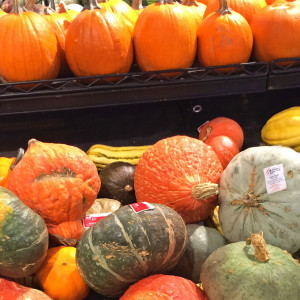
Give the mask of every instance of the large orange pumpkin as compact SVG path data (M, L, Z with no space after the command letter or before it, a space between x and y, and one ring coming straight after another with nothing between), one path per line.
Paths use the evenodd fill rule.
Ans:
M90 289L79 274L76 263L76 247L59 246L57 247L50 248L42 265L36 273L37 280L44 292L54 300L80 300L85 299L88 294Z
M59 76L64 77L72 74L68 66L65 55L65 39L67 31L72 22L72 20L71 16L67 13L58 13L54 11L49 8L47 8L42 16L47 20L54 30L56 34L58 40L58 44L60 49L60 58L61 62Z
M195 59L197 43L197 24L185 6L171 0L165 0L161 1L157 0L157 2L144 8L142 13L139 16L135 26L133 38L137 62L142 71L153 71L171 69L187 68L191 67Z
M100 189L100 179L98 175L97 168L85 152L78 148L70 145L50 143L45 143L30 139L28 148L20 162L15 166L8 179L7 184L7 188L13 192L29 207L42 216L48 228L50 235L56 239L61 243L69 245L74 245L80 237L83 229L81 220L85 213L92 205Z
M203 20L198 29L198 61L204 66L213 66L245 63L249 61L251 55L253 44L253 38L250 26L244 17L240 14L228 8L227 1L225 0L220 0L220 9L211 14L205 18Z
M273 4L269 5L258 12L252 19L250 25L253 33L254 41L254 54L256 60L270 62L275 59L295 57L300 56L300 2L292 0L286 1L275 1Z
M108 10L111 12L115 13L119 16L124 18L123 19L125 23L128 27L132 36L133 33L135 24L137 20L138 16L134 9L128 5L125 1L121 0L98 0L98 4L99 3L101 8Z
M254 14L255 14L262 8L266 6L267 6L267 4L265 0L228 0L228 6L234 11L240 14L246 19L248 23L250 22ZM205 11L203 18L205 18L210 14L214 12L219 9L220 3L219 5L219 0L210 0Z
M159 141L146 150L136 166L134 182L136 197L138 202L148 202L164 204L172 208L180 214L186 223L194 223L206 219L213 210L217 204L218 182L223 170L222 166L217 156L211 147L199 140L188 136L173 136Z
M133 46L131 34L122 17L105 9L101 9L98 4L94 0L95 4L89 3L88 8L78 14L72 23L67 32L65 44L65 53L70 68L76 76L89 76L122 73L127 73L131 67L133 59Z
M10 82L35 80L50 79L56 78L60 67L60 57L56 35L50 24L40 15L31 11L26 11L24 6L20 7L20 0L14 0L12 12L0 18L0 73L4 80Z

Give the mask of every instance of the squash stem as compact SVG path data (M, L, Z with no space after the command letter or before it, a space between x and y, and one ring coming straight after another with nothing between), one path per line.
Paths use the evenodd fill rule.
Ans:
M84 6L83 10L88 10L101 9L100 5L99 5L97 0L87 0ZM106 1L101 1L104 2Z
M176 3L172 0L156 0L156 3L161 4L174 4Z
M132 5L131 7L135 10L139 10L143 9L142 2L142 0L132 0Z
M10 167L11 170L15 169L14 168L19 162L23 157L24 155L24 150L23 148L19 148L18 151L16 158L14 162Z
M20 14L25 11L27 11L25 7L24 3L23 1L22 5L20 0L13 0L13 5L10 13L13 13Z
M197 184L192 187L192 195L194 199L199 200L203 200L209 198L209 197L217 195L219 192L218 184L214 183L199 183L201 184Z
M268 253L267 245L263 237L263 232L259 232L261 233L251 234L250 238L247 239L246 242L247 245L252 244L255 250L255 257L258 261L265 262L269 260L270 258L269 251Z
M229 14L231 14L231 10L228 6L227 0L219 0L219 9L216 11L220 13L220 15Z
M183 0L182 5L189 6L199 6L197 2L195 1L197 0Z

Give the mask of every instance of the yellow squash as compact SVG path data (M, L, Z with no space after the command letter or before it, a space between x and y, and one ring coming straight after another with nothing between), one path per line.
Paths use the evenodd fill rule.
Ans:
M284 110L272 116L266 123L262 129L261 133L261 137L263 141L267 144L272 145L281 145L290 147L298 151L300 150L300 106L296 106Z

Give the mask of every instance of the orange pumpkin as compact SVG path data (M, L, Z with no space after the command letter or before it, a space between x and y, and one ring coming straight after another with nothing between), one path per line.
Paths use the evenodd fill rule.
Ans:
M52 27L56 34L58 40L58 44L60 49L60 62L61 60L59 76L64 77L72 74L68 66L67 61L65 55L65 39L67 31L72 22L72 17L67 13L58 13L53 10L49 8L47 8L44 12L43 16Z
M0 25L1 29L0 34L0 73L4 80L10 82L35 80L50 79L56 78L60 67L60 61L58 44L55 32L44 18L40 15L31 11L26 11L24 6L20 7L20 0L14 0L13 10L5 16L0 18Z
M194 17L197 24L197 28L199 28L200 24L201 23L206 9L206 5L195 0L183 0L182 5L186 6L189 11L191 12Z
M264 8L254 16L250 24L253 33L254 41L254 54L256 60L270 62L275 59L295 57L300 56L300 2L292 0L286 1L276 1L272 4Z
M197 24L185 6L171 0L157 0L157 2L144 8L137 21L135 26L133 38L137 63L142 71L153 71L171 69L187 68L191 67L195 59L197 43ZM171 74L163 74L167 76Z
M218 183L223 170L221 163L212 148L201 141L197 139L185 136L173 136L159 141L146 150L137 164L134 179L134 184L137 202L143 202L158 203L166 205L172 208L180 214L186 223L194 223L206 219L214 209L217 203Z
M258 12L263 7L267 6L267 4L265 0L228 0L228 6L234 11L240 14L246 19L248 23L250 22L254 14ZM205 11L203 19L204 18L205 18L210 14L218 10L219 6L219 0L210 0Z
M70 68L76 76L86 76L101 75L121 73L127 73L131 67L133 59L133 45L131 35L122 17L105 9L101 9L97 3L93 0L94 4L90 1L88 8L80 13L72 23L68 30L66 37L65 48L66 57Z
M81 236L83 228L81 220L85 213L92 205L100 189L100 179L95 165L84 151L76 147L63 144L45 143L30 139L28 148L20 162L15 166L8 179L7 184L7 188L13 192L29 207L42 216L48 228L50 235L61 243L68 245L74 245Z
M11 170L11 165L15 162L16 158L15 157L11 158L4 157L0 157L0 186L5 187L6 187L8 177L10 176Z
M253 38L250 26L244 17L240 14L228 8L227 1L225 0L220 0L220 9L211 14L203 20L198 29L198 61L204 66L213 66L245 63L249 61L251 55L253 44ZM228 68L229 69L224 72L232 70Z
M129 6L125 1L121 0L97 0L100 5L100 7L109 11L115 13L123 19L125 23L128 27L132 36L133 33L134 27L137 20L138 16L134 9Z
M42 265L36 273L36 277L38 282L46 294L55 300L81 300L87 297L89 292L89 288L80 275L77 268L76 261L76 248L74 247L59 246L57 247L50 248Z

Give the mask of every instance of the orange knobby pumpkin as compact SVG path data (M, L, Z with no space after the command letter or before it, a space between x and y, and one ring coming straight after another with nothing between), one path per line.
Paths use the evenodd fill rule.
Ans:
M284 1L276 1L272 4L262 9L254 16L250 24L253 33L254 41L254 57L259 61L265 61L270 63L273 60L283 58L297 57L300 56L300 2L293 0Z
M131 34L123 19L123 17L100 7L95 0L90 0L86 9L79 14L69 27L66 37L65 46L65 53L70 68L76 76L86 76L103 75L121 73L127 73L131 67L133 59L133 46Z
M60 247L54 247L49 249L43 263L36 273L37 280L44 292L54 300L81 300L86 298L90 289L79 274L76 263L76 247L58 246Z
M197 43L197 24L186 7L172 0L157 0L157 2L144 8L136 23L133 36L136 59L139 66L142 71L152 71L187 68L191 67L195 59ZM177 75L173 73L169 76ZM169 74L163 74L167 76Z
M180 214L186 223L195 223L207 218L217 205L218 183L223 170L221 163L212 148L201 141L197 139L185 136L173 136L159 141L146 150L137 164L134 179L135 194L138 202L160 203L169 206Z
M60 56L56 35L50 24L40 15L31 11L26 11L25 7L20 5L20 0L13 0L13 8L11 12L0 19L0 25L1 29L0 34L0 74L4 81L12 82L49 79L56 79L60 66Z
M248 23L250 22L254 14L255 14L262 8L266 6L267 6L267 4L265 0L228 0L228 6L234 11L240 14L246 19ZM210 14L216 11L219 7L219 0L210 0L204 13L204 14L203 18L205 18Z
M240 14L228 8L227 1L225 0L220 0L220 8L215 12L204 18L198 29L198 59L201 65L206 67L210 66L214 66L245 63L249 61L251 55L253 44L253 38L250 26L244 17ZM229 72L232 69L228 69Z
M48 143L39 142L33 139L29 141L28 148L20 162L15 166L8 179L7 184L7 188L17 195L24 203L40 215L44 220L48 228L50 235L61 243L68 245L74 245L81 236L83 228L81 220L85 213L92 205L100 189L101 182L95 165L84 151L76 147L64 144Z

